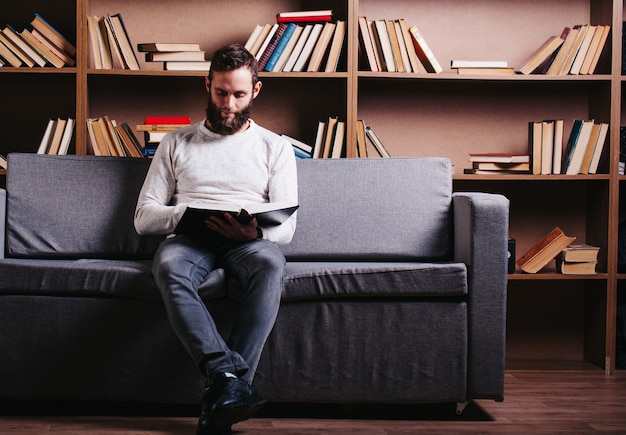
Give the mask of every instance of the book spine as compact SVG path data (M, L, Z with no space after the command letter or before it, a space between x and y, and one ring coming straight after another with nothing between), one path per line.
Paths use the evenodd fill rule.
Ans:
M563 231L558 227L556 227L547 235L536 244L521 257L516 262L518 266L522 267L529 261L536 256L551 243L559 237L564 235Z
M144 118L144 124L150 125L167 124L191 124L191 116L148 116Z
M259 60L258 64L258 68L260 71L264 70L269 60L283 36L285 32L287 27L287 23L280 23L271 38L269 42Z
M328 22L332 20L332 15L323 15L321 16L311 16L289 17L277 17L276 19L277 23L307 23L324 22Z
M284 51L289 41L293 35L297 26L295 23L289 23L285 29L282 36L276 45L264 68L265 71L271 72L275 66L278 60ZM260 64L258 69L261 69Z

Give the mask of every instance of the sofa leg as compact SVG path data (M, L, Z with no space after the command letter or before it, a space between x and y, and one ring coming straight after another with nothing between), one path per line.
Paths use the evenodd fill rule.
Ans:
M456 413L457 415L461 415L469 403L470 402L458 402L456 406Z

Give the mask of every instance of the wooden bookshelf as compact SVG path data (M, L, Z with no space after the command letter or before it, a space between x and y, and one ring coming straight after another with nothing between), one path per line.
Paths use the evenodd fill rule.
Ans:
M203 82L204 72L164 72L159 63L146 63L139 54L140 70L97 70L90 67L86 16L121 13L133 45L144 42L197 42L208 54L227 42L245 42L256 24L273 23L278 11L333 8L335 19L347 20L347 37L337 73L260 73L264 86L251 115L260 124L312 144L318 120L339 115L350 127L360 118L373 127L393 156L446 156L455 164L454 189L501 192L511 199L510 236L516 239L518 256L557 225L580 241L602 247L597 276L564 276L548 268L537 275L510 274L508 349L510 363L520 360L538 362L567 360L602 368L608 374L614 371L617 286L626 275L617 273L618 224L626 215L625 177L619 175L619 125L626 125L624 80L621 70L621 35L625 0L492 1L384 0L323 0L313 3L294 0L269 0L250 7L248 3L198 0L173 3L168 1L82 0L22 0L3 13L4 21L20 29L28 26L36 11L49 20L78 47L76 68L0 68L0 87L7 109L0 123L5 136L0 148L1 155L12 151L35 152L49 117L76 117L77 126L70 152L86 154L86 119L105 115L130 125L140 124L146 115L190 115L193 123L202 119L207 96ZM610 123L609 136L597 175L497 176L463 175L463 168L469 167L469 152L526 152L528 143L527 124L532 120L564 118L566 129L577 117ZM558 76L534 75L458 75L449 67L451 59L504 60L516 68L550 35L558 35L564 27L583 23L612 25L607 55L595 74ZM444 69L442 73L382 73L359 70L358 16L374 19L405 19L409 25L417 24ZM347 141L356 142L356 130L349 127ZM535 315L529 310L541 306Z

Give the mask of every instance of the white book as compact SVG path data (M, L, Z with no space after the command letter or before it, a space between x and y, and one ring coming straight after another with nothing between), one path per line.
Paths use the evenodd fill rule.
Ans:
M554 133L553 161L553 167L552 174L560 174L561 172L562 157L563 151L563 143L564 123L564 119L555 120Z
M392 46L390 41L386 23L384 20L375 20L374 22L376 30L376 34L378 38L380 44L382 56L384 61L386 71L391 72L395 72L397 71L394 59Z
M49 145L52 132L54 128L56 122L54 119L50 119L45 130L43 135L38 149L36 154L44 154L47 152Z
M71 118L68 118L62 138L60 146L57 153L59 155L63 155L67 154L73 133L74 130L75 120Z
M311 54L309 64L307 68L307 72L319 72L323 58L325 54L328 50L336 27L335 23L328 22L325 23L318 39Z
M307 24L304 28L292 52L283 69L284 72L291 72L313 28L313 24Z
M251 33L249 37L244 46L249 51L251 50L254 44L258 38L262 31L264 26L260 24L257 24Z
M313 28L293 68L293 72L299 72L304 71L304 69L311 56L312 52L317 41L321 34L324 24L318 23L313 25Z
M278 72L282 71L289 58L295 47L304 29L304 26L298 24L293 33L278 60L274 66L271 72Z
M331 158L340 158L343 150L345 133L345 121L338 121L335 130L335 134L333 142L333 146L331 154Z
M252 46L253 47L249 50L252 55L256 56L261 46L265 41L268 34L271 30L273 26L269 23L264 25L261 31L256 40Z
M271 40L273 36L278 28L278 23L275 23L271 28L265 39L261 45L255 57L258 60L256 61L260 60L260 59Z
M406 46L402 28L399 19L393 22L396 33L400 49L402 61L405 69L405 72L409 73L413 72L411 64L408 53L407 46Z
M554 139L554 123L551 121L542 121L542 132L541 155L541 175L548 175L552 173L553 165Z

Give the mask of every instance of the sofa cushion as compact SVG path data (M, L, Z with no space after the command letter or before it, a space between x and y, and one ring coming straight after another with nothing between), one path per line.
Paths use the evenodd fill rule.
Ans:
M350 297L410 297L459 296L467 294L467 272L464 263L375 262L289 262L286 267L285 276L285 289L283 295L283 302L307 299L320 299Z
M450 259L451 235L450 231L452 180L450 160L442 158L392 158L388 159L298 159L299 199L300 205L296 232L291 243L283 248L288 259L309 260L365 260L382 261L387 260Z
M78 156L74 155L58 156L14 153L9 155L10 169L7 174L7 229L6 233L7 257L52 258L79 258L83 257L129 259L151 258L162 238L154 236L139 236L134 229L133 220L137 197L150 163L149 159L136 159L115 157Z
M75 260L61 259L20 259L11 258L0 261L0 293L12 293L57 296L108 296L161 301L161 296L152 278L150 260L124 260L80 259ZM211 273L198 290L203 298L219 297L225 295L224 273L222 269L218 269Z

